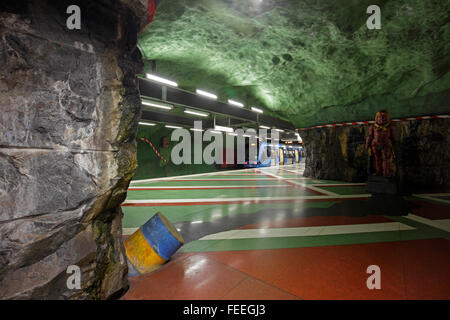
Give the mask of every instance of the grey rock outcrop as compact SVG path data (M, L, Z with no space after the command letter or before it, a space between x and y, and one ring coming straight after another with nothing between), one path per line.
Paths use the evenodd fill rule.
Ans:
M127 269L121 238L121 203L125 198L127 188L137 166L135 140L140 110L140 99L135 76L142 66L140 53L136 48L137 34L148 20L145 1L78 1L82 14L82 30L68 30L66 25L68 1L40 1L6 0L0 4L0 268L0 299L108 299L127 287ZM66 287L68 265L78 265L81 269L81 290L71 290Z
M450 132L449 119L431 119L429 120L419 120L394 122L396 137L394 145L398 170L398 178L403 190L419 190L446 189L450 188ZM304 143L306 156L305 176L321 179L326 179L356 182L362 182L367 180L368 155L364 148L365 141L369 126L347 126L328 128L311 129L300 133Z

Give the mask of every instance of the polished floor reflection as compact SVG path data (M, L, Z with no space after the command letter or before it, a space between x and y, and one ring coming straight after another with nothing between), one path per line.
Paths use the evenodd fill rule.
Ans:
M152 273L130 278L130 289L122 299L450 299L450 203L448 190L433 194L416 194L406 197L374 197L366 193L364 184L317 180L303 177L303 164L289 166L217 172L216 173L132 182L123 208L124 238L131 234L157 212L163 213L183 235L186 243L165 265ZM369 265L379 265L381 272L381 290L368 290L366 283L369 276L366 272Z

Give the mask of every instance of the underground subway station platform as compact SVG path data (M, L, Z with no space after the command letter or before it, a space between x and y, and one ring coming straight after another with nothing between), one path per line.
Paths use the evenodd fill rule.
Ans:
M234 301L227 306L218 303L236 320L246 314L259 319L279 300L307 300L450 300L450 1L401 0L47 0L1 0L0 13L0 300L112 300L121 305L133 300L173 301L187 310L173 308L174 319L199 315L217 318L218 309L205 307L212 301Z

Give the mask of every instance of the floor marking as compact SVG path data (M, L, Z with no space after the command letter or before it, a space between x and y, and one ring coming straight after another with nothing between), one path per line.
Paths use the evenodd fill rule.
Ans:
M122 236L127 236L131 235L139 229L140 228L123 228L122 231Z
M271 188L291 188L292 185L286 184L284 185L252 185L244 186L240 185L220 186L150 186L134 187L130 187L127 189L131 191L162 190L194 190L217 189L248 189Z
M233 179L229 179L223 178L225 179L174 179L169 181L177 181L175 182L182 181L225 181L272 181L275 179L271 178L253 178ZM288 179L284 178L284 180L291 180L302 179L300 178Z
M267 173L275 178L280 179L288 183L290 183L299 186L306 189L307 190L311 190L316 192L320 194L324 194L330 196L338 196L338 194L327 190L323 190L320 188L305 184L294 181L289 181L292 179L287 179L283 177L274 174L268 173ZM260 170L260 172L265 172L262 170Z
M284 171L296 174L297 175L301 175L303 174L302 170L298 171L291 170L285 169L281 169L279 170Z
M412 230L416 228L397 222L386 222L382 223L360 224L347 225L327 226L300 227L296 228L277 228L255 229L243 229L227 231L209 235L198 240L216 240L239 239L273 238L278 237L288 237L311 236L333 235L344 234L379 232L391 231Z
M448 200L437 198L439 197L446 196L450 196L450 193L438 193L434 194L413 194L411 195L420 198L422 198L427 200L431 200L445 203L450 204L450 201Z
M186 175L176 176L166 177L154 178L138 180L134 180L129 183L134 184L139 183L154 182L170 180L178 178L196 177L201 176L208 176L216 174L214 171L214 173L208 172L210 173L205 173ZM233 172L244 172L248 170L249 169L241 169L237 170L233 170ZM216 173L220 173L220 170L219 172Z
M447 219L433 220L421 217L416 215L410 214L408 214L405 218L424 224L431 226L435 228L443 230L447 232L450 232L450 219Z
M317 183L313 183L315 184L311 184L308 186L323 187L338 187L355 186L366 186L366 183L357 183L339 184L329 184Z
M340 195L332 196L328 195L320 196L306 196L284 197L259 197L237 198L203 198L181 199L158 199L136 200L127 200L123 202L123 206L131 205L144 204L156 204L160 205L167 204L175 204L179 203L188 204L192 203L199 204L219 203L223 204L236 202L241 203L249 202L250 203L266 202L289 201L299 201L299 202L307 200L336 200L351 199L370 198L372 194L360 194L358 195Z

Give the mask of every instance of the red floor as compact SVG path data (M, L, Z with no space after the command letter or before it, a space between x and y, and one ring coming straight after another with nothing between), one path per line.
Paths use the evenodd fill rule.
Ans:
M448 269L450 262L450 243L443 239L431 239L384 243L287 249L193 253L177 255L172 261L153 273L130 279L130 289L122 299L293 299L450 299L450 276ZM381 290L369 290L366 285L367 278L366 267L373 264L378 265L381 269Z

